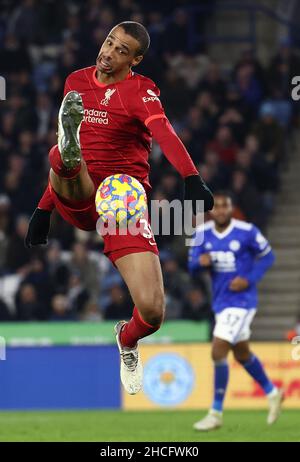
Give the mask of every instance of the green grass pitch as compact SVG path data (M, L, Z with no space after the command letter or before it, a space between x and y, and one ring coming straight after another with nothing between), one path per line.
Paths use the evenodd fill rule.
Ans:
M279 441L292 442L300 441L299 423L300 419L300 411L284 410L278 422L271 426L266 425L266 411L226 411L223 428L213 432L205 433L195 432L192 428L192 424L204 415L204 411L150 411L146 412L102 411L55 411L0 412L0 442L14 442L74 442L78 441L115 442L137 441L152 442L178 442L257 441Z

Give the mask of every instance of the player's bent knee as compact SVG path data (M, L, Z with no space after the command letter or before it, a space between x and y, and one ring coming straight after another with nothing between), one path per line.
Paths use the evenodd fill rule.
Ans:
M143 317L145 321L146 322L152 326L159 326L162 324L164 315L162 311L154 310L147 313L148 314L143 314Z
M152 326L159 326L162 324L164 316L164 306L162 305L157 304L153 305L147 305L143 306L143 310L141 310L142 316L145 322L146 322Z
M143 296L139 297L139 302L138 300L137 306L141 314L144 321L153 326L159 326L163 321L165 309L165 305L164 294L154 294L150 296Z
M246 352L232 352L234 353L234 357L236 361L242 364L247 362L249 361L251 357L251 353L248 351L244 351Z

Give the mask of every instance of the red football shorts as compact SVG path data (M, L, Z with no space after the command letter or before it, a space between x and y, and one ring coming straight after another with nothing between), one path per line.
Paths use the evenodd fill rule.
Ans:
M142 230L139 234L135 235L128 233L125 235L118 234L112 235L106 234L103 236L104 244L104 254L114 263L117 259L129 254L134 253L150 251L157 255L159 254L156 242L149 224L146 220L142 220L143 222L140 226ZM92 231L96 230L96 225L99 218L95 205L95 196L83 201L77 202L69 201L60 197L49 184L51 195L57 211L62 217L66 221L70 224L82 230L88 231ZM96 191L101 182L106 178L90 173L90 175L94 183Z

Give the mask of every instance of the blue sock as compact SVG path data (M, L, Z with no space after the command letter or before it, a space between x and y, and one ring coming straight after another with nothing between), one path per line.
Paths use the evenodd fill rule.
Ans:
M212 409L217 411L222 412L223 408L223 403L225 396L226 391L229 377L229 369L228 365L227 360L221 360L223 361L218 361L214 363L215 374L214 381L214 400L212 405Z
M270 381L265 372L262 364L258 358L254 355L252 354L250 358L247 362L243 363L241 363L242 365L245 369L262 388L266 394L270 393L274 388L274 384Z

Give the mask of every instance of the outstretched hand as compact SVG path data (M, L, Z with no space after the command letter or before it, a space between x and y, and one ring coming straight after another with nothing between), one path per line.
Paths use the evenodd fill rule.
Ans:
M201 201L200 200L204 201L204 213L212 209L214 205L214 199L212 193L203 180L200 175L192 175L185 178L185 195L184 199L192 201L193 214L196 214L196 200Z
M26 248L30 248L34 246L40 245L44 245L48 243L48 235L50 227L50 222L51 212L37 208L36 208L30 220L26 237L25 236L24 244Z

